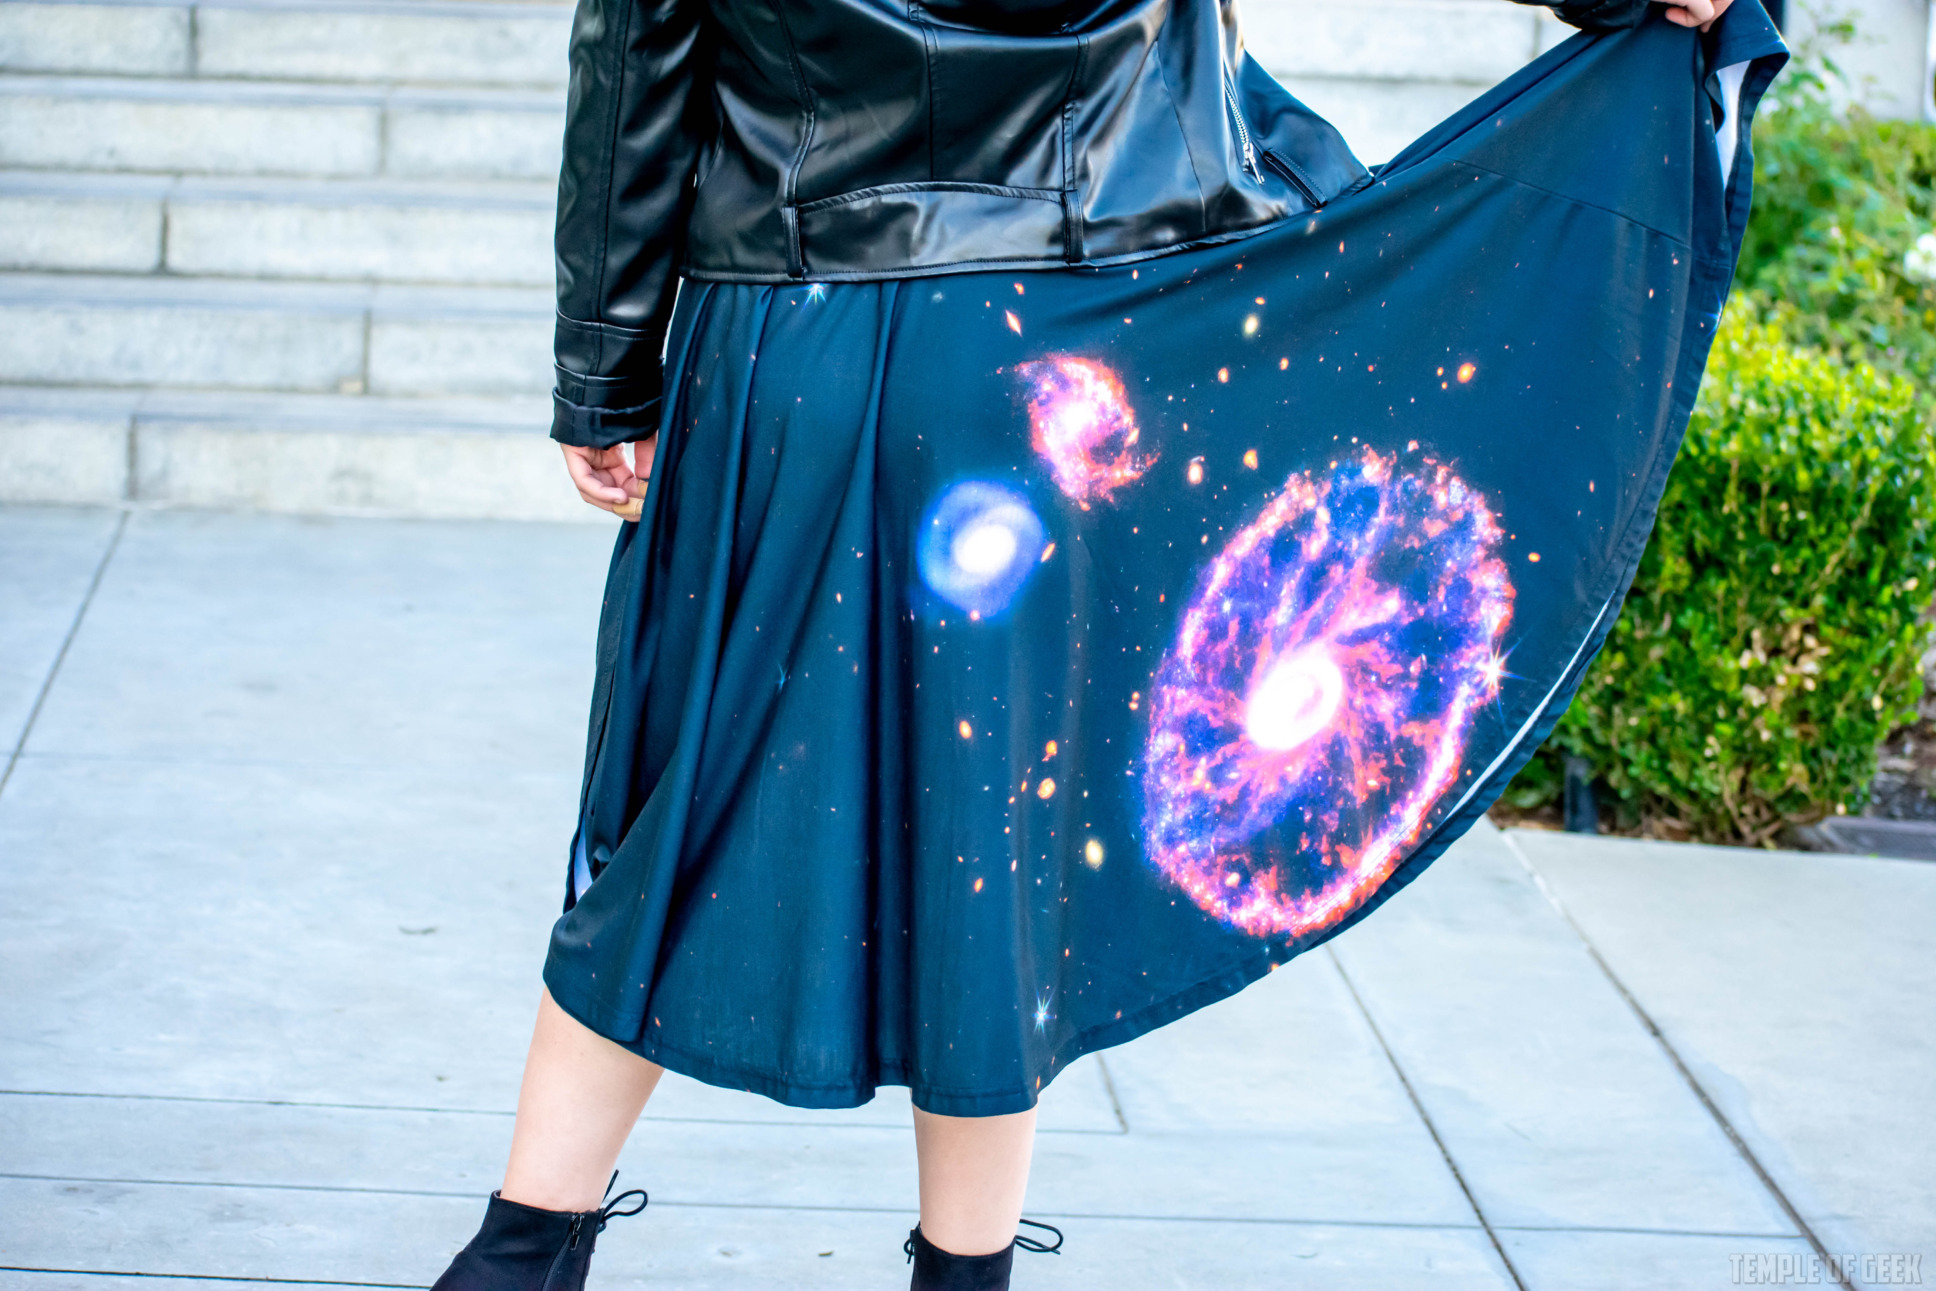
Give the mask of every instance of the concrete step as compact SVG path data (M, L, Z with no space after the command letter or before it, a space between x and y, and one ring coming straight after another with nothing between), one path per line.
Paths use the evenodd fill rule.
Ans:
M0 70L138 76L201 76L251 79L561 88L566 78L566 49L572 10L569 3L475 3L462 0L348 0L203 0L199 3L33 3L11 0L0 4Z
M1385 81L1362 78L1310 76L1280 76L1280 80L1290 92L1337 127L1362 162L1379 165L1396 155L1402 148L1488 89L1486 84L1444 81Z
M12 269L147 272L262 278L505 286L549 286L553 281L552 239L555 214L555 185L541 182L481 184L450 181L176 178L58 172L0 171L0 264Z
M211 3L10 3L0 4L0 70L169 77L196 76L265 80L545 87L562 88L571 8L567 3L479 3L455 0L218 0ZM1266 67L1279 74L1492 83L1525 61L1542 45L1542 11L1491 0L1373 0L1343 7L1320 0L1258 0L1243 11L1251 50Z
M1543 9L1491 0L1378 0L1372 3L1338 5L1322 0L1271 0L1242 8L1245 37L1251 54L1278 77L1309 77L1492 84L1572 32Z
M597 519L567 487L548 440L553 212L571 4L461 0L0 1L0 336L0 499L239 507L281 511ZM1542 13L1489 0L1382 0L1341 8L1321 0L1252 0L1245 12L1251 51L1298 94L1338 123L1365 159L1377 162L1567 32Z
M0 382L52 386L170 387L391 396L542 394L550 388L552 296L545 290L432 289L360 284L274 283L146 276L15 274L0 274L0 332L10 339L0 350Z
M1305 0L1269 0L1244 7L1246 38L1250 53L1294 94L1334 124L1366 163L1380 163L1525 63L1576 33L1543 8L1518 6L1498 0L1387 0L1380 4L1337 6Z
M556 445L546 437L550 409L546 399L417 399L152 390L54 389L0 385L0 502L127 503L321 514L610 521L578 499L563 470Z
M221 79L0 75L0 167L37 169L218 175L556 181L563 125L564 96L553 91L479 88L452 89L285 83Z

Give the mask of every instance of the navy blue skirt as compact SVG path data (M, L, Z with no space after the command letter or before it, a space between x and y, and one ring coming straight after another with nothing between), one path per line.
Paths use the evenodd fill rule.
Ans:
M789 286L686 283L668 351L668 404L642 522L621 527L608 576L574 877L544 973L551 994L578 1020L669 1069L802 1107L854 1106L891 1083L937 1114L1023 1111L1064 1065L1226 996L1368 915L1473 823L1550 729L1618 612L1697 389L1749 205L1748 118L1783 54L1754 0L1740 0L1707 38L1664 22L1561 46L1406 150L1363 192L1251 236L1115 267Z

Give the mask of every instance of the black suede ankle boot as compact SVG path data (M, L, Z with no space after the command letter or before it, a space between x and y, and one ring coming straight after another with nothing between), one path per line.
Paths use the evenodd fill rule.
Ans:
M540 1209L491 1195L482 1227L433 1286L432 1291L583 1291L596 1238L611 1218L637 1214L647 1206L647 1194L642 1190L631 1190L588 1212L565 1212ZM621 1204L636 1196L639 1201L631 1209L620 1209Z
M1009 1288L1014 1253L1017 1248L1040 1253L1059 1253L1063 1234L1052 1226L1023 1219L1020 1223L1055 1234L1053 1246L1026 1236L1019 1236L1007 1247L995 1253L977 1256L961 1256L944 1251L929 1241L917 1225L904 1245L904 1250L913 1266L911 1291L1005 1291Z

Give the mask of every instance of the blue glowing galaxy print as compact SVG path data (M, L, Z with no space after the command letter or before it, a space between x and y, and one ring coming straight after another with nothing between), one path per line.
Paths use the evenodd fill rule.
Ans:
M959 483L945 491L924 517L918 540L918 563L923 580L936 595L976 617L994 615L1005 609L1028 579L1044 550L1044 527L1024 496L1000 485L972 480Z

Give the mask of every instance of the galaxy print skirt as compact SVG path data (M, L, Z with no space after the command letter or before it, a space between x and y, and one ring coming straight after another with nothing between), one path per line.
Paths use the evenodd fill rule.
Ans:
M788 286L687 283L668 350L668 406L643 519L618 534L601 626L581 824L544 978L558 1004L595 1030L678 1072L800 1106L854 1106L890 1083L941 1115L1019 1112L1067 1063L1216 1001L1365 918L1475 821L1552 726L1617 614L1695 396L1749 205L1748 119L1784 55L1755 0L1741 0L1705 39L1655 17L1636 31L1564 44L1404 151L1358 193L1256 235L1110 268Z

